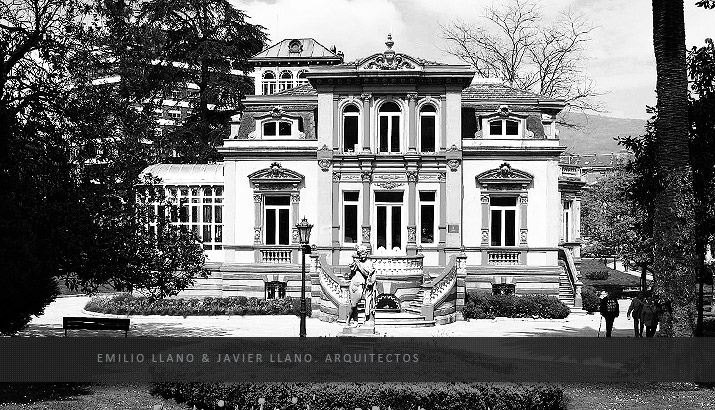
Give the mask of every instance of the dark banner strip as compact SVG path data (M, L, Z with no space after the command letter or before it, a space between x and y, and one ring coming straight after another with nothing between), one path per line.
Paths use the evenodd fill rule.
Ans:
M98 381L121 382L173 381L238 382L258 381L273 382L387 381L426 382L430 381L505 382L695 381L715 382L715 344L708 338L610 338L330 338L122 338L75 337L71 338L0 338L0 382L85 382Z

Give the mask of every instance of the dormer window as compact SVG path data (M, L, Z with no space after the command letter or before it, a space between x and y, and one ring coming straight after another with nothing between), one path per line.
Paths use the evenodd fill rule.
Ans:
M490 136L518 136L519 134L520 122L515 120L507 119L497 119L489 121L489 130Z
M283 91L289 89L293 87L293 74L290 70L285 70L281 72L280 77L278 83L278 89L279 91Z
M402 115L400 107L394 102L385 102L379 109L379 152L385 153L388 152L400 152L401 132L401 117Z
M274 71L264 71L262 78L262 91L263 95L268 95L276 93L276 77Z
M271 121L263 123L263 137L291 137L292 133L292 123L288 121Z
M293 39L289 44L289 51L292 55L293 54L301 53L303 50L302 42L297 39Z

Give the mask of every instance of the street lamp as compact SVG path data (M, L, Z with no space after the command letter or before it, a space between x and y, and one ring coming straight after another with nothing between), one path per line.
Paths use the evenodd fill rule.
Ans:
M306 309L305 286L305 277L306 273L305 264L305 255L311 253L311 249L309 244L310 235L313 225L309 223L305 217L298 223L296 225L301 246L301 251L302 271L300 310L300 330L299 337L306 337Z

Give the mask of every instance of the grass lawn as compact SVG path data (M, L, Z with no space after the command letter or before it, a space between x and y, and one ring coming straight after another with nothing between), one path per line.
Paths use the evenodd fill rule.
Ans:
M622 409L650 410L657 409L715 409L715 390L689 383L641 383L619 384L597 383L561 385L569 399L568 409L583 410ZM148 392L148 384L130 384L128 385L83 385L76 388L66 386L48 397L36 392L38 398L45 396L42 400L30 402L24 400L19 403L9 403L0 395L0 410L16 409L37 410L114 409L120 410L135 409L152 409L155 405L162 404L164 410L188 410L189 407L153 397Z

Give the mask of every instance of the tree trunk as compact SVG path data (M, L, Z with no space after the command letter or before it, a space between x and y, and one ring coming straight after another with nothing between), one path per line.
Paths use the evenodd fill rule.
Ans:
M646 278L647 272L647 267L645 264L641 265L641 291L646 293L647 289L647 276Z
M656 136L656 166L661 185L655 199L654 220L654 280L655 296L666 309L661 324L661 336L693 336L695 332L696 311L695 307L696 269L697 264L695 249L692 174L689 164L688 134L689 130L685 39L683 1L653 0L653 34L657 73L657 119L655 124Z

